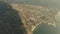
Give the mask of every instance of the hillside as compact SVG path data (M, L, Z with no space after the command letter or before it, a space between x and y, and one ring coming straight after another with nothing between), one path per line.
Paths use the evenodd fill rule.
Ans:
M30 32L27 34L31 34L31 32L33 32L36 27L40 24L44 23L48 23L48 25L55 27L56 27L55 20L55 16L58 11L58 10L55 9L57 8L50 8L42 6L38 6L30 5L22 5L14 4L10 4L12 5L14 9L18 10L19 14L21 18L25 28L26 28L27 32Z

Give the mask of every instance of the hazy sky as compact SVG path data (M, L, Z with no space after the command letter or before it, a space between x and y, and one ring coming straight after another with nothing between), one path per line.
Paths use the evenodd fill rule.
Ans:
M5 0L3 1L7 1L11 3L15 3L19 4L17 3L22 4L28 4L35 5L39 5L50 6L55 6L60 7L60 0Z

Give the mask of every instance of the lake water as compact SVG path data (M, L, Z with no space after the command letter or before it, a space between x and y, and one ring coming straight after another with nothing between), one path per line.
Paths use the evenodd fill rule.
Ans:
M47 23L42 23L44 24L39 25L37 29L36 27L36 31L35 29L34 34L56 34L56 28L52 26L48 26Z

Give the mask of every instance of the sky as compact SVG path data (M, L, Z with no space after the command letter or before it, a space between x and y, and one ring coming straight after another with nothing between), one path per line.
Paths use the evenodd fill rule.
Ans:
M35 5L39 5L40 7L40 5L47 6L55 7L59 7L60 9L60 0L4 0L2 1L7 1L11 3L23 4Z

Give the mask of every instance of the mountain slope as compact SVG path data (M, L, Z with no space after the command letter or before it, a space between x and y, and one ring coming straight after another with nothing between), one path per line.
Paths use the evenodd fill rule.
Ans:
M18 11L20 15L25 28L26 28L26 29L28 33L29 34L31 34L38 25L42 23L49 23L47 24L51 26L52 25L54 27L56 27L55 20L55 16L57 12L58 11L54 8L50 8L41 6L27 5L22 5L14 4L10 4L12 5L14 9L18 10Z

